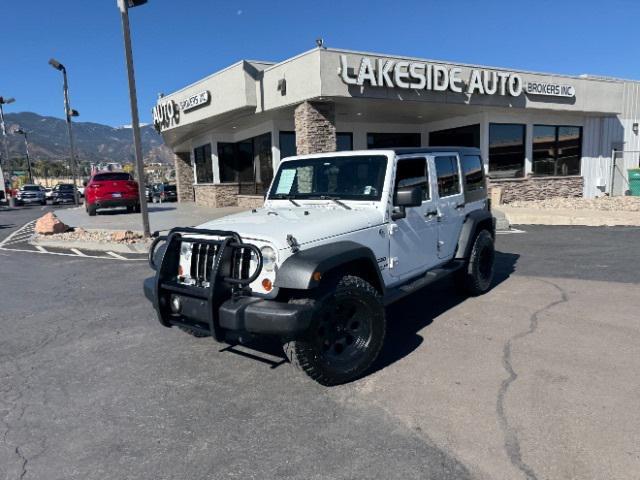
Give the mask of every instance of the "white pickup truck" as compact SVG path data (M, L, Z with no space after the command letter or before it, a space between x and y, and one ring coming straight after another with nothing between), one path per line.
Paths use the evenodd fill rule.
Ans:
M145 294L153 304L161 324L167 327L177 326L195 335L210 335L220 341L235 342L258 335L278 336L290 361L322 385L346 383L363 375L376 359L382 347L386 329L385 306L452 273L460 286L474 296L488 291L493 278L495 222L490 212L482 159L478 148L431 147L427 148L355 151L290 157L281 162L261 208L217 219L194 228L176 228L153 242L149 259L157 274L144 281Z

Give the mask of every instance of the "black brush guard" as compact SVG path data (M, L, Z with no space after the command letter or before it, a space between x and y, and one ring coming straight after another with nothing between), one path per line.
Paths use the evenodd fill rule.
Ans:
M249 284L258 278L262 270L262 255L257 246L244 243L236 232L187 228L174 228L166 235L155 238L150 248L149 263L152 269L156 270L156 276L144 280L144 294L153 304L160 322L165 327L177 326L191 329L212 336L219 341L225 341L228 332L278 336L282 338L293 339L306 332L311 322L312 312L309 305L291 303L252 296ZM193 244L190 276L196 280L196 285L186 285L177 281L181 247L184 241ZM157 248L163 240L167 246L158 265L155 261ZM252 251L258 258L257 268L253 274L249 274L249 264ZM172 309L172 298L180 301L180 310ZM201 237L217 237L216 239Z

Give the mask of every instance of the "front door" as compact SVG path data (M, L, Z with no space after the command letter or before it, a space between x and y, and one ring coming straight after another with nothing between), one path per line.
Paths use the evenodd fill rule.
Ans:
M405 208L406 217L393 221L391 225L389 269L391 275L401 280L419 274L437 263L437 219L435 202L430 188L428 163L426 157L413 157L409 158L400 158L397 162L394 192L394 200L397 189L402 187L417 186L421 187L423 192L423 201L420 207Z
M451 153L449 154L438 154L433 157L434 167L437 180L437 227L438 233L437 254L440 259L448 259L452 257L455 251L465 215L464 200L460 170L460 162L457 154Z

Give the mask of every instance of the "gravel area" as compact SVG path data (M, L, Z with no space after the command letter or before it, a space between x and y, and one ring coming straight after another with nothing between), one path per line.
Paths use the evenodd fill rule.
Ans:
M77 241L104 243L137 244L145 244L150 245L151 240L145 240L141 234L136 232L130 231L89 230L77 228L63 233L48 235L38 235L38 237L50 240Z
M593 199L577 198L551 198L543 200L527 201L517 201L506 204L504 206L519 208L551 209L586 210L613 211L640 212L640 197L625 196L623 197L612 197L604 196Z

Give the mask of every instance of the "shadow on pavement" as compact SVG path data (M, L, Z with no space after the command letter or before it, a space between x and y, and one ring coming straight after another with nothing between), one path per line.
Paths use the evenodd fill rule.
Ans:
M424 339L417 332L430 325L434 319L463 302L468 298L457 290L452 278L448 278L427 287L401 300L387 309L387 335L383 349L377 361L367 375L380 370L407 356L420 346ZM493 288L508 279L514 271L520 255L496 251L496 261Z

